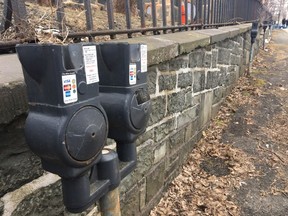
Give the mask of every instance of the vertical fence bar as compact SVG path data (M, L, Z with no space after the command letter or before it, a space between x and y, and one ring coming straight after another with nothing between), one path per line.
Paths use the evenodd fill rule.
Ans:
M221 15L220 13L221 17L221 23L224 23L224 17L225 19L224 14L224 0L221 0Z
M188 0L186 0L184 1L185 13L185 25L189 24L188 23ZM188 30L188 28L185 29Z
M152 19L153 27L156 27L157 25L157 18L156 15L157 17L156 12L156 5L155 0L151 0L152 10ZM153 34L156 35L157 33L157 31L153 31Z
M113 0L107 0L107 9L108 23L109 29L112 30L115 28L114 21L114 16L113 7L114 9L113 4ZM110 35L111 40L112 39L115 39L116 37L115 33L114 35Z
M194 22L194 0L191 0L190 3L191 6L190 9L191 10L190 13L191 16L190 19L192 25Z
M217 0L217 23L220 23L220 4L221 2L220 1L222 0Z
M221 23L221 12L222 8L221 10L222 4L222 0L218 0L218 23Z
M202 24L203 22L203 0L199 0L199 17Z
M89 0L85 0L84 3L85 12L86 18L86 27L88 31L91 31L93 28L93 21L92 16L91 5L91 1Z
M229 16L230 22L233 22L233 0L229 0L230 4L230 10L229 8L230 12L230 15Z
M232 7L233 13L232 11L233 14L233 18L235 22L237 20L234 18L237 18L236 11L236 0L233 0L233 9Z
M206 8L207 4L207 0L203 0L204 5L204 9L203 20L203 24L206 24L207 22L207 6Z
M217 23L217 12L218 2L217 4L218 0L213 0L214 4L214 15L213 19L214 17L214 22L212 23Z
M141 24L141 28L145 28L146 27L145 22L145 17L144 6L144 2L143 0L139 0L139 9ZM142 34L145 34L145 31L143 31Z
M131 29L131 13L130 4L130 0L125 0L125 7L126 21L126 25L127 29ZM129 39L130 38L132 37L132 34L130 33L127 34Z
M175 3L174 0L172 0L170 1L171 5L170 4L171 8L171 25L174 26L175 26L175 12L174 7ZM172 31L173 32L175 32L173 28Z
M207 23L210 24L211 22L210 18L211 16L211 4L210 6L211 0L208 0L208 6L207 4L208 8L207 19Z
M196 22L197 24L199 21L199 9L198 11L199 5L199 0L195 0L196 16L195 18Z
M178 25L182 25L182 20L181 22L182 14L182 0L178 0ZM179 30L181 30L180 28Z
M57 0L57 7L56 14L58 25L60 32L64 31L63 30L65 13L64 15L64 13L63 0Z
M162 14L163 26L166 27L167 25L167 21L166 6L166 0L162 0ZM168 32L165 30L163 30L163 33L165 34Z
M223 0L223 23L227 22L226 21L227 11L226 12L227 9L226 4L226 0Z

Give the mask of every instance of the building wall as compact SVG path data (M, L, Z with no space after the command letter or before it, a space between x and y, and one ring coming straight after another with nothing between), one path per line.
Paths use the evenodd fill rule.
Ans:
M148 43L148 79L149 91L152 102L152 111L146 133L140 136L137 141L138 163L136 170L123 180L120 187L121 193L121 203L122 215L147 215L151 209L160 199L162 194L179 172L181 166L184 162L196 143L201 137L202 132L208 124L210 119L214 117L226 95L230 92L238 78L242 75L248 63L250 45L250 24L189 32L183 32L172 34L139 38L135 38L128 41L132 43ZM23 129L26 115L27 106L25 102L24 84L18 81L17 85L12 83L2 86L0 98L6 103L13 119L7 123L7 116L2 116L0 136L0 215L50 215L72 215L65 211L62 201L61 183L58 176L42 171L40 159L30 151L25 141ZM86 212L78 215L97 215L97 206L91 208ZM255 45L255 55L258 51L261 41L259 37ZM22 107L15 109L19 100L23 100ZM19 96L14 96L16 91L20 91Z

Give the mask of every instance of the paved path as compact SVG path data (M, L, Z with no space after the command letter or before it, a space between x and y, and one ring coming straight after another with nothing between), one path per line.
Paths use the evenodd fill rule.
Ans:
M284 216L288 215L288 66L288 30L275 30L272 36L272 40L268 46L266 51L261 50L257 57L254 61L252 73L251 84L259 88L259 93L254 97L255 103L247 103L239 107L234 116L227 130L223 135L223 142L232 143L233 146L241 149L254 158L254 164L259 176L249 179L243 183L242 187L238 190L234 191L234 196L241 209L241 215L258 216Z

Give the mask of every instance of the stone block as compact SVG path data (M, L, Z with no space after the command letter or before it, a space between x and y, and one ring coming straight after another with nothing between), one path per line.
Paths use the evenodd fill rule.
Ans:
M12 214L12 216L35 215L47 216L56 215L63 215L65 210L64 211L65 208L63 204L62 192L61 187L61 181L58 181L58 182L43 188L37 190L32 193L26 197L20 203L17 207Z
M149 94L155 94L156 92L156 88L157 82L156 84L157 72L157 68L155 67L149 67L148 69L147 78L148 90Z
M146 202L146 178L144 177L139 183L139 205L140 211L145 208Z
M229 65L230 63L230 50L225 48L219 48L218 53L218 64L220 64Z
M192 106L193 104L192 89L190 88L189 87L186 91L185 96L185 100L184 109L186 109Z
M161 63L157 65L158 70L161 72L168 72L169 70L169 61L168 61Z
M0 146L0 161L1 159L0 168L0 197L6 193L14 190L42 175L43 171L41 164L40 158L33 154L27 145L25 140L23 128L11 128L11 130L0 132L1 141Z
M169 176L179 168L179 152L173 152L175 153L168 155L170 156L166 158L165 176L165 179L166 179L170 177ZM165 185L166 183L166 181L168 180L165 180Z
M244 43L244 39L240 34L238 37L237 35L236 42L240 44L238 45L241 47L243 47Z
M185 88L189 86L192 86L193 79L192 74L192 72L190 71L186 73L182 73L178 74L178 87L181 88Z
M158 163L162 159L166 156L166 145L167 141L163 141L160 145L155 148L154 153L154 164Z
M154 141L152 140L148 140L142 145L137 147L137 165L136 169L122 180L120 186L120 196L121 196L131 189L130 188L143 178L149 171L152 168L154 159L153 151L154 147Z
M235 42L234 41L230 39L225 39L227 40L221 41L217 43L218 47L223 48L230 49L230 50L234 49L235 46Z
M0 107L0 125L3 124L7 124L11 122L17 117L28 111L28 104L25 84L22 82L19 82L15 83L10 83L6 85L0 86L0 102L1 100Z
M182 91L168 95L168 99L167 106L168 115L170 115L174 113L180 112L184 109L185 101L185 92L184 90Z
M208 122L211 118L211 111L213 99L213 92L211 91L204 93L201 96L200 114L199 115L199 128L201 128L205 127Z
M196 117L197 116L197 112L198 106L196 105L192 107L187 109L188 110L185 110L178 115L180 116L177 116L177 128L179 128L183 127L183 126L188 124L193 121Z
M218 86L219 82L219 71L208 71L207 74L206 90L207 89L216 88Z
M194 71L193 74L194 78L192 79L194 80L193 87L193 92L196 93L204 90L205 88L205 72L204 70L202 71Z
M191 121L189 125L185 128L185 143L189 142L195 135L198 131L199 128L200 130L198 123L198 118L200 117L196 117L193 121Z
M190 66L191 68L198 67L202 67L204 66L205 50L203 49L199 49L197 50L196 50L189 54L189 60Z
M151 101L151 112L148 124L150 126L154 124L164 118L166 111L166 96L158 96L160 97L153 98Z
M213 49L212 51L211 66L212 68L216 68L217 67L218 59L218 50L217 49Z
M224 95L224 87L220 87L213 90L213 101L212 103L213 105L217 103L223 99Z
M178 131L170 136L169 141L169 148L170 152L177 151L178 148L184 143L185 137L185 128L181 128L183 129L178 129Z
M140 215L140 212L139 187L136 185L130 189L125 195L121 201L121 206L123 206L123 208L121 208L121 215Z
M161 163L152 171L148 175L146 179L146 203L153 199L153 198L161 189L164 185L165 173L165 165L164 161Z
M212 62L212 53L210 53L206 52L205 55L203 65L205 68L211 68Z
M187 55L183 55L181 56L174 58L176 59L171 59L169 62L169 70L172 71L178 71L179 69L188 68L189 66L189 56Z
M158 142L163 139L172 132L175 128L175 118L171 118L173 119L170 119L160 125L156 127L155 128L155 133L154 138L156 142Z
M175 88L176 88L176 74L166 74L168 75L164 74L166 75L160 75L159 78L159 82L158 80L159 86L159 92L163 91L164 90L171 90Z
M151 139L153 140L154 138L154 129L149 129L151 130L147 131L139 136L136 141L136 145L138 146L142 144L148 140Z
M240 65L241 57L242 56L238 55L231 54L231 64L234 65Z
M216 117L221 107L222 102L223 104L223 99L222 99L218 101L218 103L213 104L212 107L211 114L212 118Z

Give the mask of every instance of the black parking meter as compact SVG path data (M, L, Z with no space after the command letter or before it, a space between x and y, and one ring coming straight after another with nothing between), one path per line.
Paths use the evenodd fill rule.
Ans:
M142 44L112 43L99 45L91 43L85 44L72 44L67 46L46 44L47 45L18 45L16 49L22 66L28 93L29 111L25 127L25 134L27 142L33 152L41 158L43 168L48 171L57 174L61 177L64 203L68 211L76 213L83 211L102 197L108 192L119 186L120 180L130 173L136 165L136 147L134 142L139 135L144 132L150 114L150 100L147 88L147 46ZM115 140L117 144L117 153L111 150L103 150L108 133L108 121L109 125L109 137ZM128 162L120 169L119 158L123 162Z
M258 22L254 22L252 23L251 36L251 43L253 44L255 42L258 32Z
M99 80L96 49L96 45L92 44L73 44L68 46L54 45L18 45L16 48L23 70L25 81L27 86L29 106L29 114L26 121L25 130L25 134L27 142L33 152L37 154L41 159L43 167L46 170L59 175L62 179L62 186L64 203L68 209L73 212L78 212L83 210L94 202L96 196L100 196L98 192L94 193L90 187L90 182L89 173L91 169L101 158L101 152L105 144L108 132L108 121L105 112L100 104L99 95ZM103 188L100 192L102 196L105 191Z
M100 83L100 98L101 104L105 110L109 121L109 130L108 137L115 140L117 144L117 151L120 161L127 162L131 162L129 167L125 170L121 170L121 178L125 177L136 165L136 147L134 143L138 136L144 132L149 118L150 110L150 98L147 87L147 46L142 44L114 43L105 43L98 45L98 58Z

